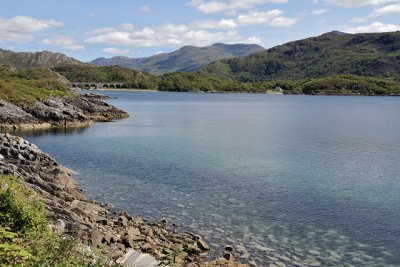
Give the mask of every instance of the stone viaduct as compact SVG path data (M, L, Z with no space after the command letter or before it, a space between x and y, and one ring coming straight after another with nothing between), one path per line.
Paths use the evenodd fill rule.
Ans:
M107 83L89 82L70 82L70 88L91 89L98 89L121 88L125 88L125 84L119 82Z

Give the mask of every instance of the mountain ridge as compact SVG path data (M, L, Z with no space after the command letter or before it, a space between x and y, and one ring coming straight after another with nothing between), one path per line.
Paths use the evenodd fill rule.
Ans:
M54 67L62 65L80 65L84 64L84 63L74 58L66 56L65 54L59 53L55 53L47 50L35 52L16 52L0 48L0 64L7 65L18 68L24 68L47 67Z
M184 46L179 49L169 53L161 53L150 57L134 58L130 58L123 56L118 56L110 58L98 58L88 63L100 66L105 66L118 65L124 67L131 68L151 73L158 75L170 72L188 72L197 70L202 66L210 63L218 59L245 56L252 53L263 51L265 49L259 45L251 44L229 44L217 43L210 46L203 47L191 46Z

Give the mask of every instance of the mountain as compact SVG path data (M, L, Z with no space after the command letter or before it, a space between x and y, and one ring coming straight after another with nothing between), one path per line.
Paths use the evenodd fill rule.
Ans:
M79 65L83 63L73 58L60 53L55 53L48 51L44 51L32 53L28 52L15 52L8 50L0 49L0 65L7 65L18 68L48 67L53 67L61 65Z
M89 63L99 66L106 66L117 65L135 69L159 75L165 73L178 71L181 72L188 72L196 70L202 66L210 63L216 60L225 58L242 57L257 52L264 51L264 48L258 45L250 44L226 44L219 43L205 47L187 46L180 48L180 49L170 53L162 53L150 57L142 58L115 57L107 59L108 58L99 58L92 61Z
M339 74L349 74L361 76L376 77L395 80L400 80L400 32L380 33L349 34L338 32L330 32L319 36L291 42L264 51L240 58L218 60L201 68L200 73L216 77L233 79L239 81L261 81L284 80L301 80L324 77Z

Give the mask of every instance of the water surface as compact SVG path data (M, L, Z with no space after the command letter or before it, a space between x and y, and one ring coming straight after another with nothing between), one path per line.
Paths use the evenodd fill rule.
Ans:
M75 131L28 135L28 139L78 173L76 179L89 196L113 204L119 208L152 219L166 217L188 229L204 235L213 246L221 248L226 244L234 244L250 253L248 260L254 260L265 267L274 258L287 257L309 263L319 262L324 266L400 266L400 99L393 97L276 96L266 95L165 93L144 92L105 92L119 98L108 101L131 114L130 118L112 123L100 123L88 128Z

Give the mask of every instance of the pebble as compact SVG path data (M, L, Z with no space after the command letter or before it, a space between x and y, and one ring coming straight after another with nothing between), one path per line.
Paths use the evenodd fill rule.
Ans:
M277 261L276 263L275 261L275 265L279 267L286 267L286 264L282 262Z

